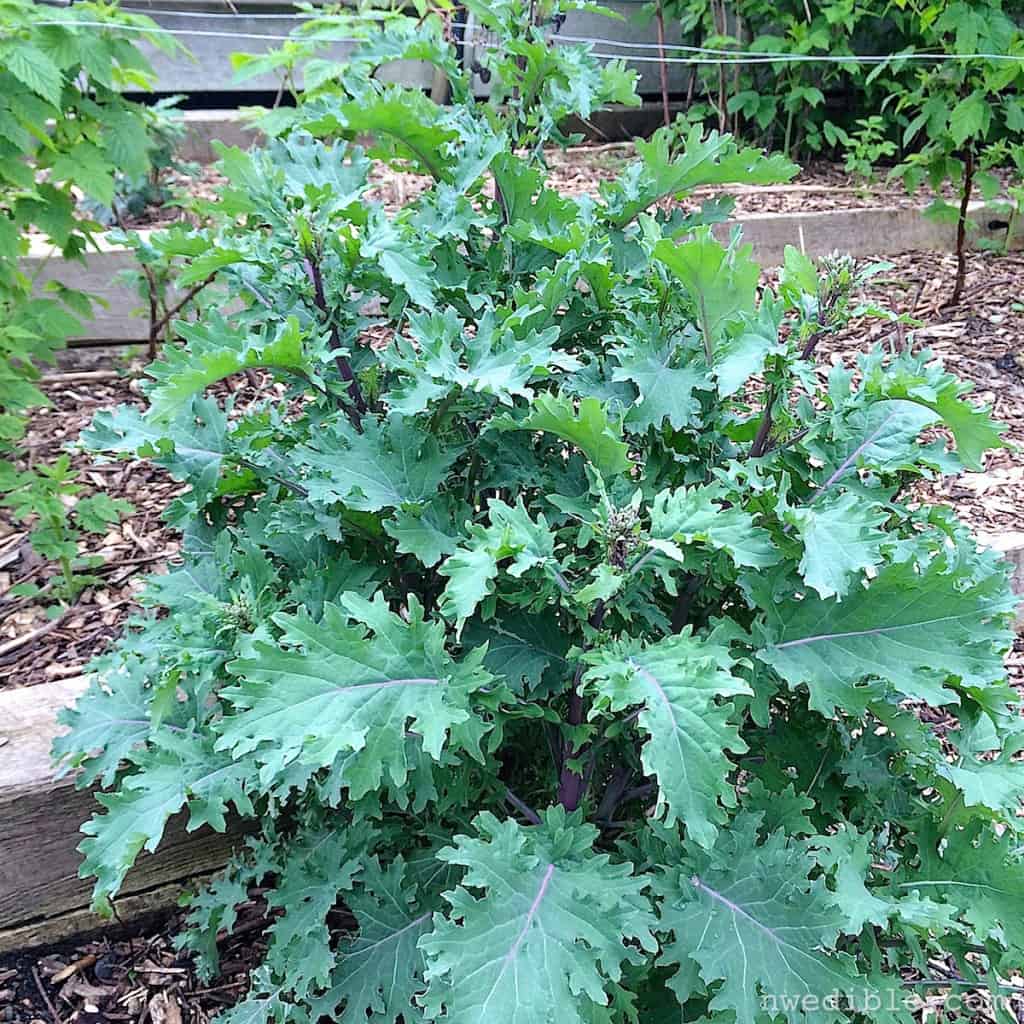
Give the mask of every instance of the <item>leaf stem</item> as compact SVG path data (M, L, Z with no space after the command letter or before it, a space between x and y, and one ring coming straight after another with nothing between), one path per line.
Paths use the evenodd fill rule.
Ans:
M330 332L330 346L333 351L342 347L337 326L333 321L326 299L321 269L317 259L307 254L304 260L304 266L307 276L314 287L314 300L317 307L326 318ZM339 353L335 356L335 364L343 381L347 384L348 393L355 407L355 410L347 410L349 417L356 429L361 431L361 418L367 411L368 407L359 384L347 358Z
M541 819L538 813L529 806L510 789L506 789L504 799L522 814L532 824L537 825L541 824Z

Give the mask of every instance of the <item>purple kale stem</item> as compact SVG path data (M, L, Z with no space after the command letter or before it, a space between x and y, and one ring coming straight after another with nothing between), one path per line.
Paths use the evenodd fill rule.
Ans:
M314 287L315 304L328 320L330 328L330 342L332 350L337 350L342 346L336 325L331 321L330 312L326 299L321 270L318 261L308 256L304 261L307 276ZM354 425L359 427L359 420L368 408L360 386L347 359L339 353L334 359L342 380L348 384L348 393L355 406L356 414L353 420Z
M557 797L560 804L569 811L575 811L579 806L587 789L587 781L583 774L575 771L569 766L569 761L578 759L584 751L583 747L573 749L566 740L563 746ZM583 670L582 665L576 671L569 697L569 706L565 724L577 726L584 724L585 709L580 687ZM606 609L605 603L599 599L588 621L594 629L600 629L603 625Z

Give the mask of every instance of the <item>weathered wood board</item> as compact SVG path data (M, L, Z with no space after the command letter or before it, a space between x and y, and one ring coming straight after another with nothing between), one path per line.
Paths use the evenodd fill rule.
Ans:
M60 708L74 701L86 684L81 678L0 692L0 953L54 941L102 927L106 922L89 911L91 881L78 878L80 827L98 806L90 792L76 790L71 779L57 780L49 756L50 745L57 732L56 715ZM173 820L157 853L143 854L127 879L116 905L122 923L172 905L187 879L213 871L225 863L233 838L202 829L190 835L185 830L185 817L180 815Z

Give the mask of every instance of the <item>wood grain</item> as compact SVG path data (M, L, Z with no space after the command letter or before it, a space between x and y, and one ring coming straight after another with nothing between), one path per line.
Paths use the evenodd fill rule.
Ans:
M81 858L76 848L81 839L80 826L97 808L92 792L76 790L71 779L56 779L48 751L57 732L56 713L83 690L87 681L77 678L36 686L0 691L0 952L51 941L102 926L105 921L88 911L93 883L77 876ZM187 817L179 814L169 822L163 841L155 854L142 854L127 878L115 907L124 923L136 915L172 906L186 880L222 867L241 831L236 822L224 836L205 828L190 834L185 829Z

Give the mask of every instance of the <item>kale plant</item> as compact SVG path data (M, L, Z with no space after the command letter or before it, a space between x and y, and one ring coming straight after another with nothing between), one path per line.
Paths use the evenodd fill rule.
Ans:
M660 131L596 198L570 199L546 187L541 148L567 106L597 103L606 79L586 50L548 50L513 7L494 6L495 69L521 78L504 108L477 105L439 36L456 103L438 109L417 92L367 79L358 98L292 112L306 127L251 153L225 150L221 225L197 237L187 276L216 275L231 314L206 313L149 369L148 410L125 407L97 416L84 441L94 452L151 458L189 486L166 513L184 537L184 563L150 582L143 615L96 670L55 752L100 792L101 811L85 826L83 875L96 875L96 906L108 909L139 851L155 849L172 814L221 830L233 815L250 831L225 871L192 899L182 945L215 975L218 936L234 929L237 905L258 885L268 913L267 952L230 1022L511 1022L908 1020L904 993L948 981L999 990L1024 957L1024 863L1020 860L1021 718L1002 666L1014 606L1005 569L948 511L911 500L914 480L978 467L1001 431L927 352L870 350L853 366L816 367L823 340L857 314L858 276L843 259L818 268L791 251L777 289L762 288L747 245L716 240L702 213L660 203L701 186L785 180L793 166L696 128L676 153ZM392 216L366 197L372 156L430 175L431 186ZM257 403L239 409L207 389L251 368L267 382ZM373 136L369 153L348 140Z

